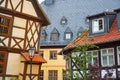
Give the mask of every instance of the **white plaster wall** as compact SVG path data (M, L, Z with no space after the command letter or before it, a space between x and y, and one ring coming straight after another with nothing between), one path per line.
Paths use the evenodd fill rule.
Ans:
M7 67L6 74L15 75L19 75L20 69L20 54L10 53L8 54L8 58Z
M12 36L22 38L24 38L25 34L25 30L23 29L21 29L13 27Z
M26 13L37 17L37 15L33 6L30 1L24 0L23 11L23 13Z
M22 28L26 28L26 19L21 18L17 17L14 17L14 21L13 25L16 26L18 26Z

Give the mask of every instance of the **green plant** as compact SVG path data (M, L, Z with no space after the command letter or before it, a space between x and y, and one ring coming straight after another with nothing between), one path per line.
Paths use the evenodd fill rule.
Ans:
M85 43L84 45L83 45L75 43L73 45L75 46L73 50L69 51L69 54L67 55L71 60L74 65L75 66L78 73L74 74L73 72L75 71L71 70L71 72L69 69L69 77L71 77L71 80L87 80L89 77L90 72L88 68L89 61L91 60L92 56L91 54L87 54L87 52L89 49L98 48L96 45L88 44L87 41L88 43L88 39L89 41L93 41L93 38L89 38L89 40L87 36L86 38L87 34L84 38L84 36L80 36L81 39L79 39Z

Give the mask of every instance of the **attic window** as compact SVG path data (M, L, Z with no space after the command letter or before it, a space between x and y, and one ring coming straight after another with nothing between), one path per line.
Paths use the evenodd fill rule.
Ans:
M47 34L45 30L43 30L41 34L41 39L42 41L46 40Z
M66 25L67 23L67 19L63 16L60 22L61 25Z
M52 5L54 2L54 0L45 0L44 4L47 5Z
M52 41L56 41L59 40L59 33L57 29L55 27L51 33L51 39Z
M73 35L73 34L69 27L68 27L64 33L64 39L67 40L71 40Z
M92 32L95 33L103 32L104 30L104 19L102 18L98 18L100 19L96 19L92 20Z

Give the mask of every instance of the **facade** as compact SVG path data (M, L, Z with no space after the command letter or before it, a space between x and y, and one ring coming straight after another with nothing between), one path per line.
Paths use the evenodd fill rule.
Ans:
M30 80L30 57L28 53L28 50L31 45L35 48L35 54L32 61L32 80L37 80L39 79L40 71L42 63L43 63L47 62L41 57L37 54L39 51L39 46L40 36L39 38L40 31L42 26L45 26L49 24L50 23L48 19L40 6L37 0L1 0L0 3L0 80L13 80L17 79L22 80Z
M64 74L63 73L66 69L65 63L66 65L64 57L61 55L57 55L60 50L61 52L61 48L57 47L53 48L53 47L49 48L43 48L39 49L42 51L40 51L42 55L43 53L43 58L48 62L44 64L43 64L41 68L42 71L40 80L65 80Z
M120 62L119 57L120 39L120 32L119 30L120 26L119 21L120 23L120 9L117 9L112 12L105 12L89 16L87 16L87 19L89 19L89 30L85 32L82 33L81 36L76 39L65 47L62 52L63 54L67 55L68 52L74 49L75 49L75 44L84 45L87 43L92 45L93 44L99 47L97 48L88 49L87 54L91 54L92 56L92 58L90 62L87 62L91 65L96 66L99 70L99 74L100 78L105 79L109 78L111 79L115 79L119 80L120 78ZM76 71L77 67L75 65L73 60L69 59L68 62L70 63L66 64L69 66L68 69L70 68L74 70L74 73L78 72L79 74L79 71ZM83 41L83 38L87 39L86 40L86 42ZM93 40L91 41L90 42L91 36Z
M91 0L89 3L89 0L43 0L45 1L41 3L41 5L51 22L51 24L42 28L41 37L40 48L44 55L44 57L47 61L47 63L42 66L42 71L43 69L44 75L43 73L44 79L42 80L50 80L52 79L48 79L49 75L49 70L58 70L58 71L61 76L64 68L65 70L66 65L63 64L65 64L65 60L62 58L60 58L62 64L58 65L57 68L57 69L51 66L57 65L59 63L50 64L48 64L52 62L51 61L55 62L59 62L59 57L61 57L60 55L57 55L58 58L55 60L51 60L49 59L50 53L50 51L54 50L58 52L63 49L66 45L72 41L79 35L87 28L88 28L88 22L86 18L86 16L98 13L98 12L102 12L108 10L106 11L110 11L114 9L119 8L120 1L116 0ZM62 80L61 78L57 78L58 80ZM63 66L62 68L60 67ZM46 69L45 67L46 65ZM62 59L64 60L61 60Z

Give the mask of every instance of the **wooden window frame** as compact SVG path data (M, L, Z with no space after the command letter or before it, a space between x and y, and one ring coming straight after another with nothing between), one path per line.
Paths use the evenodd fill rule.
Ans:
M50 51L50 60L57 60L57 51ZM52 55L52 56L51 57L51 55Z
M41 70L40 73L40 80L44 80L44 70Z
M0 15L0 28L1 28L0 32L0 36L10 36L12 25L12 18L7 16ZM3 32L7 30L7 33ZM3 24L1 20L3 19Z
M3 60L1 57L0 62L0 66L1 64L3 68L1 74L0 72L0 76L5 74L6 70L7 60L7 55L8 53L4 51L0 51L0 55L3 54L4 56Z
M58 71L56 70L51 70L47 71L49 72L48 80L58 80Z

